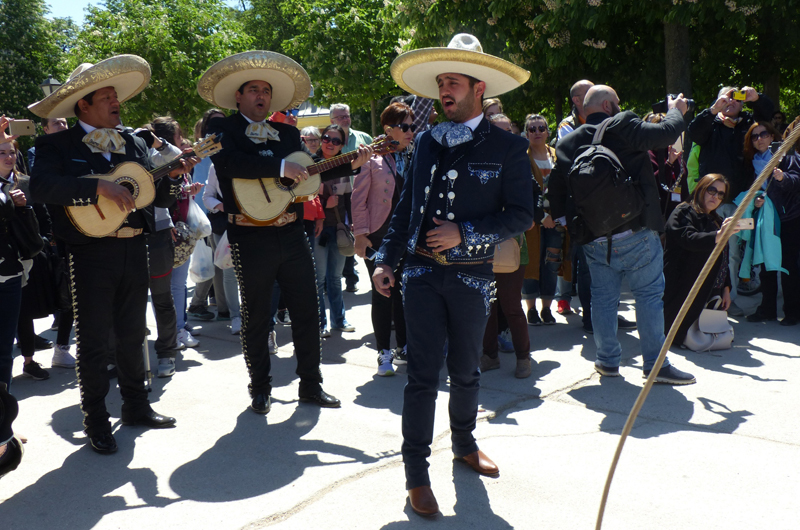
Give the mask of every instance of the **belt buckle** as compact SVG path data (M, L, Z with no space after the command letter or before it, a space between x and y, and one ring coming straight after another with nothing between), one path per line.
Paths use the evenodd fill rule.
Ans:
M116 234L117 234L116 238L131 238L135 236L135 230L131 227L127 226L129 227L124 227L119 229Z
M432 252L433 257L436 262L442 265L447 265L448 263L446 256L442 253L436 252Z

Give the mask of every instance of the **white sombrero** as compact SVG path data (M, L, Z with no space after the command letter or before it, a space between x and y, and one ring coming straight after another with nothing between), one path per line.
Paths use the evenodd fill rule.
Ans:
M483 52L480 42L472 35L463 33L454 36L446 48L424 48L406 52L397 57L391 65L391 75L399 86L410 93L433 99L438 99L439 93L436 76L445 73L457 73L470 76L486 83L485 97L493 97L517 88L530 78L530 72L507 61Z
M85 96L101 88L112 86L116 89L118 99L121 103L135 96L145 89L149 82L151 73L149 64L141 57L134 55L120 55L98 62L97 64L85 63L81 64L70 74L69 79L51 94L40 101L29 105L29 110L36 115L43 118L67 118L75 116L74 109L75 104Z
M302 66L290 58L278 53L269 51L249 51L230 56L216 63L207 70L198 82L197 89L200 96L205 100L215 106L228 109L237 109L235 94L241 85L250 81L259 80L269 83L272 88L272 97L269 111L279 111L297 106L308 98L311 88L310 78Z

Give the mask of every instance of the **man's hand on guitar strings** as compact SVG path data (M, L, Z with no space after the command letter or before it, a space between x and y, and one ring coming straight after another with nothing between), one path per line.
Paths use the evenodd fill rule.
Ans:
M132 195L129 190L125 187L115 183L102 180L98 180L97 195L104 197L115 203L119 207L120 211L127 212L132 212L135 208L135 203Z

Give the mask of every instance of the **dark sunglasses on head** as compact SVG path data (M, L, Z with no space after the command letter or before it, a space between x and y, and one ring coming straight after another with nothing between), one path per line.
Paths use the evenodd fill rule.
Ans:
M751 137L752 141L756 141L761 139L770 138L773 136L767 130L763 131L759 134L753 134Z
M722 191L717 189L713 187L709 187L705 190L710 196L715 197L719 197L721 200L724 195L725 195L725 191L724 190Z
M333 138L326 134L321 139L322 143L331 143L335 146L339 146L343 144L342 140L338 138Z
M548 127L540 125L541 126L531 126L527 128L528 132L533 133L535 133L538 128L538 132L544 132L548 131Z
M389 125L390 128L400 128L403 133L408 132L409 128L410 129L412 133L416 131L417 127L416 124L411 124L404 123L400 124L394 125Z

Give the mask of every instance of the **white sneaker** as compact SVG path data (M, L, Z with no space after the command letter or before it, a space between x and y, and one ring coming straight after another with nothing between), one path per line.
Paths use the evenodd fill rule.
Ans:
M70 347L67 345L60 345L56 344L54 347L54 352L51 366L55 367L74 368L76 364L75 358L70 353Z
M232 335L236 335L240 334L242 325L241 318L242 317L234 317L231 319L231 323L230 330Z
M378 357L378 368L377 375L382 376L393 376L395 373L395 368L392 363L393 355L391 350L384 349L379 352Z
M193 337L191 333L185 329L178 330L177 340L182 343L189 348L193 348L199 345L199 341Z
M327 338L331 337L331 333L329 329L324 326L320 328L320 337L323 338Z
M268 341L268 348L269 354L277 354L278 350L276 339L276 331L272 330L269 334Z
M175 358L163 358L158 360L158 377L161 378L171 377L175 372Z

